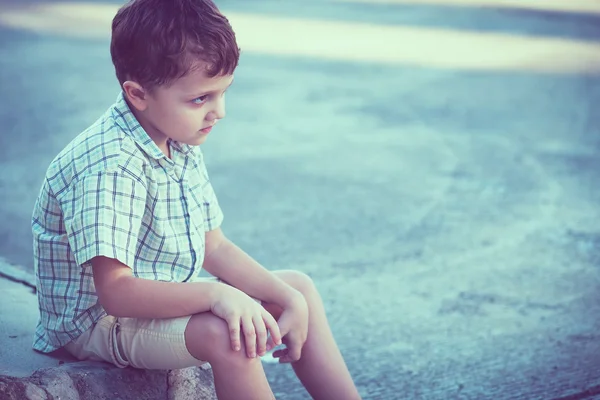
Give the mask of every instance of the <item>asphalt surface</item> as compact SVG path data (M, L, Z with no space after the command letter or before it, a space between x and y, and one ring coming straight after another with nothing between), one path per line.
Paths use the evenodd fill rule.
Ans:
M542 73L523 62L522 68L451 68L406 62L384 63L244 51L234 85L228 92L228 114L204 147L210 175L226 216L223 229L237 243L270 269L295 268L311 274L323 294L333 330L364 399L600 399L600 192L599 71ZM108 54L108 37L84 37L33 32L12 27L0 27L0 199L0 257L22 269L31 270L30 214L45 170L56 153L114 102L118 89ZM600 35L600 16L569 13L407 5L383 5L307 2L302 7L281 2L222 1L222 9L274 18L294 17L397 27L440 28L478 35L497 32L517 38L554 38L570 43L596 43ZM307 399L288 367L264 364L278 399ZM549 69L570 57L542 59Z

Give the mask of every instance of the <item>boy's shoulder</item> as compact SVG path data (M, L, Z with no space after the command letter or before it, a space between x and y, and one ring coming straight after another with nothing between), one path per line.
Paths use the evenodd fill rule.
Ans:
M123 117L123 113L129 112L129 108L123 109L123 105L118 99L100 118L78 135L60 151L50 164L46 174L46 178L54 193L65 190L69 186L88 175L116 172L128 172L134 176L141 176L147 160L132 138L127 132L129 128Z

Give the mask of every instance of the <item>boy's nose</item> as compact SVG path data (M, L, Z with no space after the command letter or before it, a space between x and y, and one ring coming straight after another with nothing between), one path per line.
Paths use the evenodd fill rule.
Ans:
M208 113L205 118L206 121L213 121L221 119L225 116L225 113L219 113L212 111Z
M224 100L219 100L216 104L214 109L207 113L206 118L206 120L211 121L221 119L225 117L225 104Z

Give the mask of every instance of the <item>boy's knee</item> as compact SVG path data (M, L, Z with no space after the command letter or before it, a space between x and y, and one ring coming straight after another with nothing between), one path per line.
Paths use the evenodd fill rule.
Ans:
M246 364L257 359L251 359L246 356L245 346L242 339L242 346L240 351L234 351L231 344L228 325L224 320L209 312L196 314L191 317L185 332L186 345L191 355L198 359L210 362L211 364L223 362L233 366Z
M285 270L283 271L278 271L277 273L283 280L294 288L299 291L306 296L311 296L317 292L315 285L311 277L305 273L297 270Z

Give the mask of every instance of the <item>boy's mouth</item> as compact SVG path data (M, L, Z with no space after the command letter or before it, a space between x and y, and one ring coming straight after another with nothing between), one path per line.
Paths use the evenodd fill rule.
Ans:
M202 129L199 131L205 134L208 134L212 129L214 125L212 125L210 126Z

